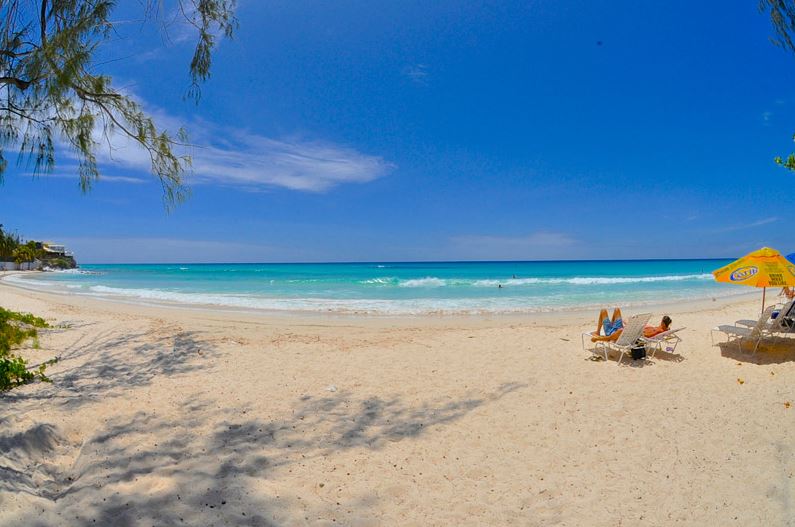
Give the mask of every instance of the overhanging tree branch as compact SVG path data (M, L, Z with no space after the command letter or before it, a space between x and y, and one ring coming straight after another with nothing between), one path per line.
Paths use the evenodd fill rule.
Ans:
M795 0L759 0L759 10L763 13L769 11L776 37L770 39L775 45L795 53ZM794 172L795 170L795 154L790 154L787 157L779 156L774 157L775 163Z
M28 81L20 78L4 76L0 76L0 84L9 85L14 85L18 90L24 91L29 88L33 81Z
M94 61L95 51L110 38L115 27L110 18L116 3L112 0L0 0L0 182L7 163L2 151L18 151L34 162L34 173L50 170L54 164L55 144L52 137L61 137L78 155L81 188L87 190L99 175L95 150L101 146L94 136L101 134L112 150L113 139L126 136L148 152L152 170L163 186L164 200L167 206L180 201L187 193L183 178L190 165L190 158L174 151L183 141L177 142L167 133L158 129L153 121L133 98L113 89L111 79L94 71L108 62ZM191 89L187 93L198 98L197 84L209 78L211 55L219 36L230 36L237 23L234 14L235 0L191 0L192 9L185 8L188 0L174 0L182 15L197 31L198 42L190 68ZM148 16L162 0L147 0L141 4Z

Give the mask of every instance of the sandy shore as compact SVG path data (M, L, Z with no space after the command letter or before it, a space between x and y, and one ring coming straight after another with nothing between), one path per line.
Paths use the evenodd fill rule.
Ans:
M45 316L57 328L42 332L41 349L23 351L33 362L59 356L61 361L50 369L53 383L31 385L0 395L0 525L352 525L792 525L795 519L795 406L795 347L777 341L754 356L710 343L709 327L758 314L758 299L666 307L676 326L687 326L676 355L659 353L654 360L618 367L615 361L593 362L580 346L580 333L594 325L593 315L476 318L472 317L382 319L361 317L287 317L136 306L22 290L0 282L0 305Z

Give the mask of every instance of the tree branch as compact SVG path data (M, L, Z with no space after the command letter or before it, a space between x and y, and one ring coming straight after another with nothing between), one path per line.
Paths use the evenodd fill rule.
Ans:
M21 79L15 77L5 76L0 78L0 84L7 85L11 84L17 87L21 91L25 90L35 81L29 81Z
M89 100L86 98L105 98L114 99L121 98L122 95L115 93L93 93L86 90L77 85L69 83L70 85L75 91L82 100Z
M29 114L23 111L12 106L6 107L0 107L0 111L3 111L14 114L23 119L37 123L43 125L56 121L52 118L46 119L38 119L33 117Z
M32 51L32 50L20 52L15 52L5 49L0 49L0 56L4 56L12 58L16 58L21 57L28 55L33 52Z
M47 40L46 33L46 29L47 25L46 20L46 11L48 0L42 0L40 14L40 21L41 41L43 46Z

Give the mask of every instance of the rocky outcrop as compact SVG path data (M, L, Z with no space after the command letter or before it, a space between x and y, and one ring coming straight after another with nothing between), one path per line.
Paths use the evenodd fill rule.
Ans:
M65 256L57 255L59 256L45 257L41 259L41 268L70 269L78 268L75 258L70 255L63 255Z

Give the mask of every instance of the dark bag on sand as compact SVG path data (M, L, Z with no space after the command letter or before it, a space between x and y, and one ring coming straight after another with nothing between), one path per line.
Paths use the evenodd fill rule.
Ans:
M633 360L645 359L646 355L646 350L644 346L640 345L636 345L631 348L631 355Z

